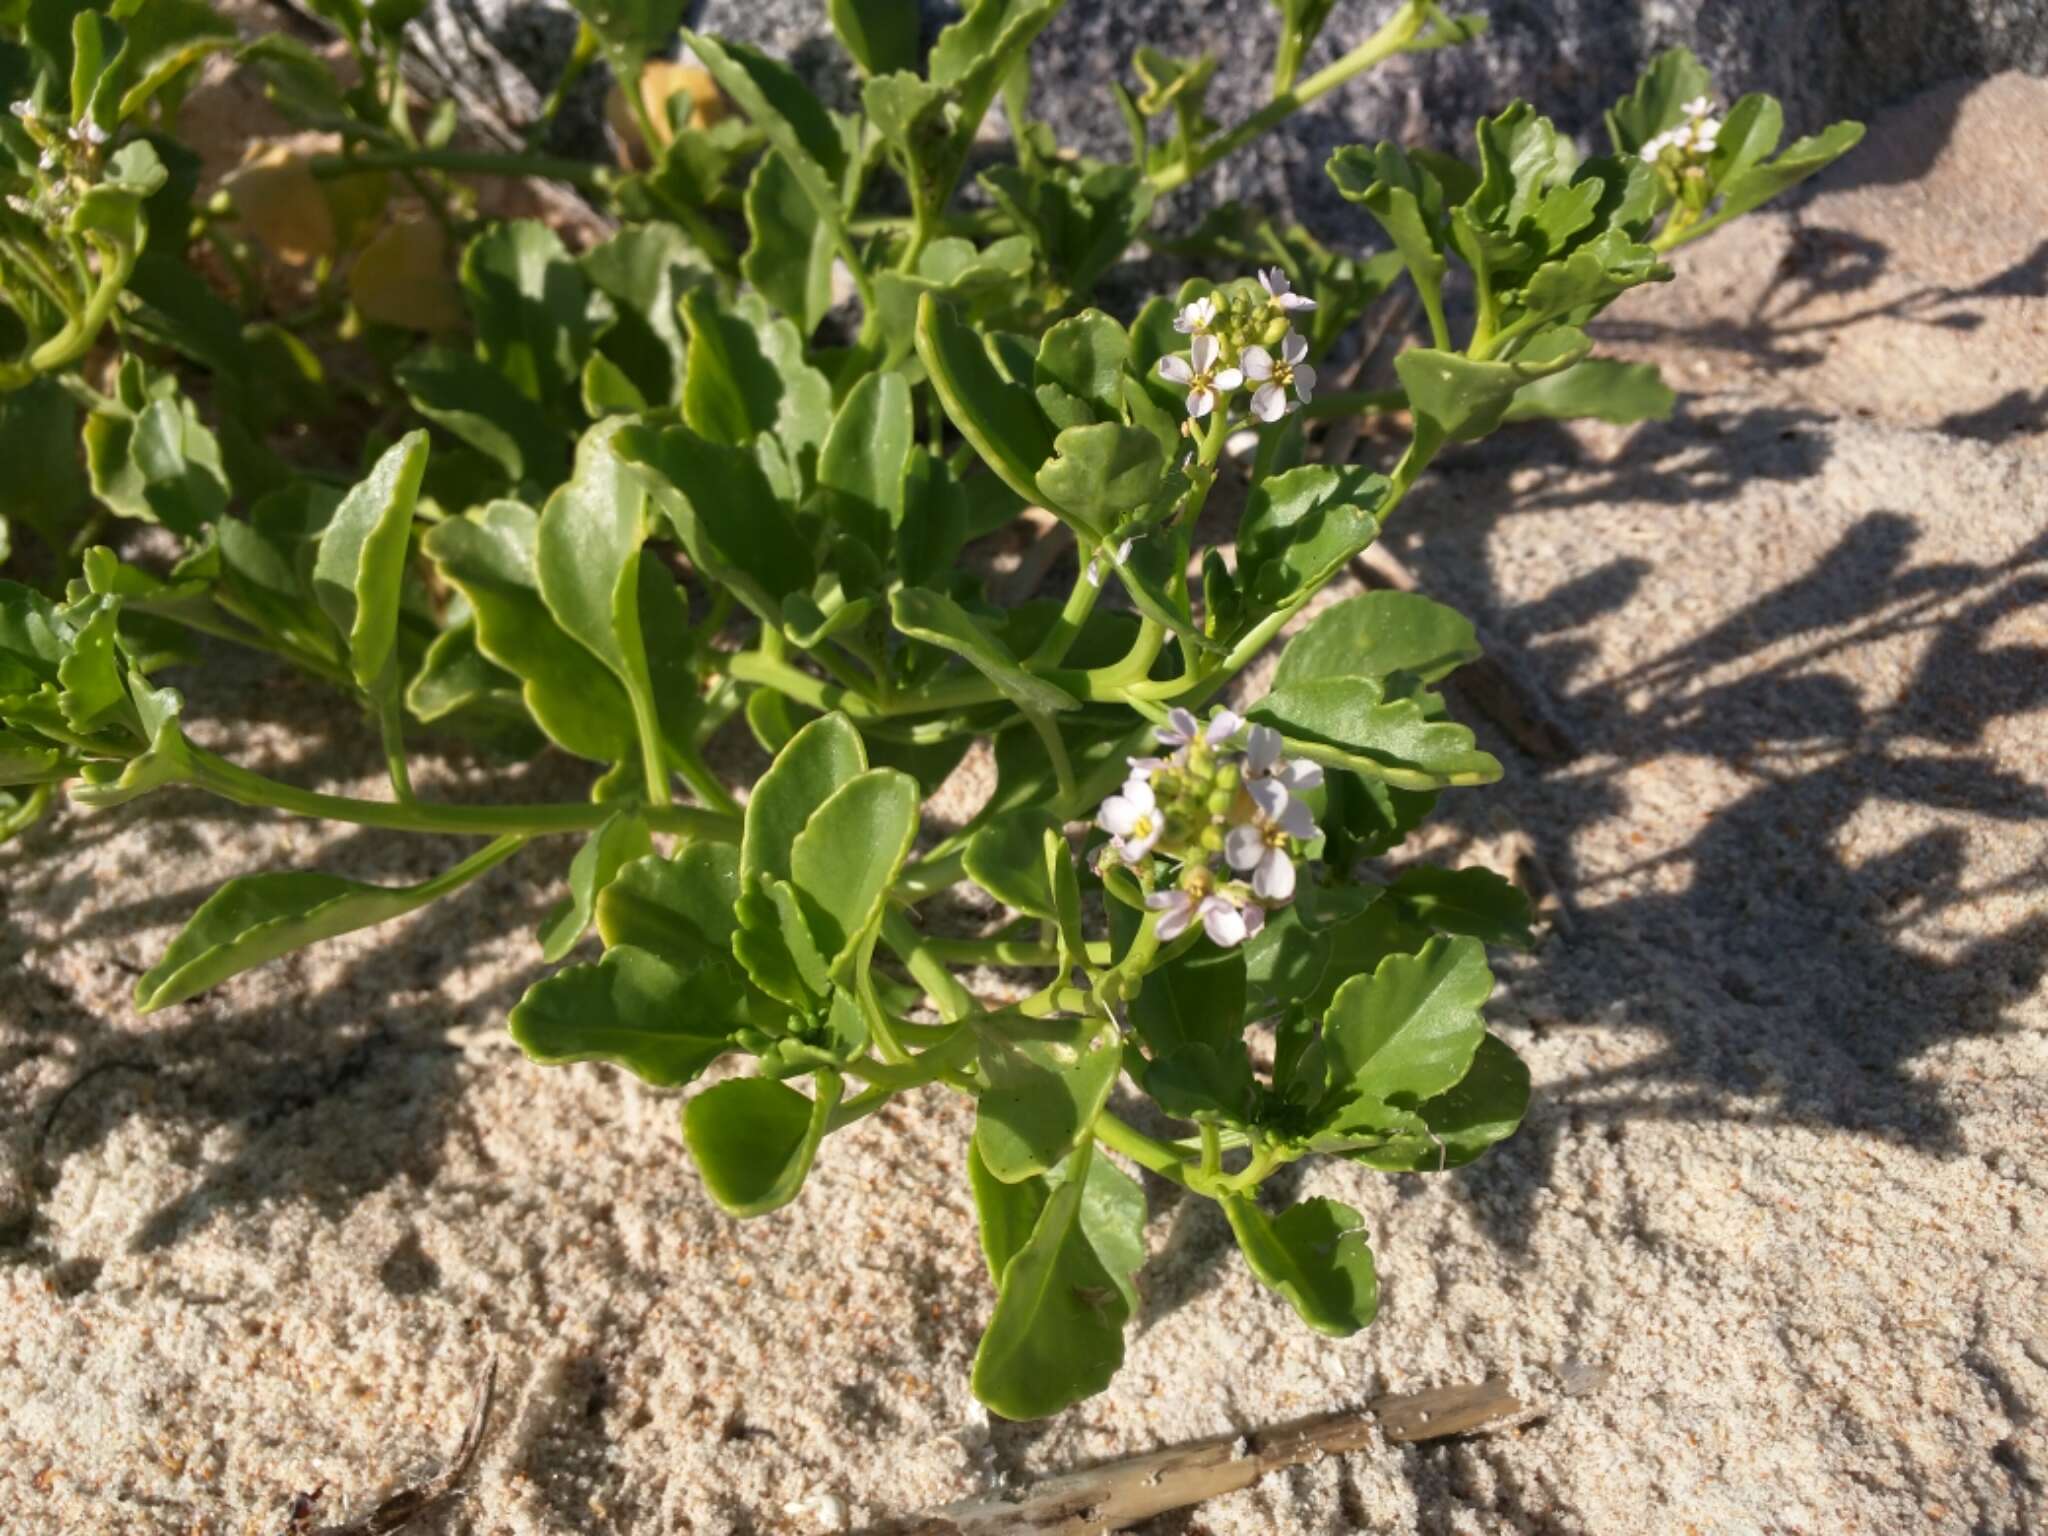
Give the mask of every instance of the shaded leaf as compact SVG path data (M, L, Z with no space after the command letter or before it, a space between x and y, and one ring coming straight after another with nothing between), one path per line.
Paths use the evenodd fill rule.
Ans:
M683 1113L683 1136L711 1196L729 1213L740 1216L759 1215L788 1203L800 1191L839 1096L840 1085L835 1073L819 1073L817 1097L811 1099L784 1083L764 1078L741 1078L715 1084L688 1102Z
M623 1067L654 1087L688 1084L735 1044L732 1037L750 1023L743 982L728 963L714 962L689 970L665 957L630 945L611 947L598 964L569 967L532 986L511 1012L506 1023L513 1040L532 1061L548 1065L596 1059Z

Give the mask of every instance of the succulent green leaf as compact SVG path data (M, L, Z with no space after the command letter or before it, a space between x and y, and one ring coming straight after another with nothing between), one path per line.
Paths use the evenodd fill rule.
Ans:
M229 494L219 443L201 421L192 405L166 377L129 409L98 409L88 416L83 433L91 490L118 516L160 523L185 537L196 537L225 511ZM140 389L139 366L134 375Z
M1580 333L1563 331L1564 351L1535 361L1473 361L1457 354L1422 348L1410 348L1395 359L1396 370L1419 424L1431 433L1431 445L1476 440L1497 428L1523 385L1565 369L1582 360L1590 345Z
M421 548L467 600L475 617L478 646L486 657L519 679L522 696L536 723L564 750L594 761L611 762L632 756L634 736L629 701L616 677L559 626L542 599L535 574L539 519L531 509L512 501L495 501L466 515L439 523L424 535Z
M899 372L866 374L848 393L837 413L818 460L818 481L855 509L860 532L871 534L875 546L904 520L906 482L915 435L915 421L909 384Z
M607 948L628 945L653 952L686 969L728 953L738 925L735 911L741 896L739 848L728 843L688 843L671 858L644 856L625 865L597 897L596 917L599 933Z
M651 472L655 496L695 563L724 580L755 611L770 622L779 622L783 602L792 592L807 591L817 577L810 550L752 451L706 438L688 428L627 425L612 440L619 455ZM706 349L700 345L692 350L693 368Z
M592 341L588 280L552 230L536 220L516 220L490 226L466 248L460 266L460 279L475 327L480 356L527 398L562 420L572 420L584 358Z
M1319 1332L1338 1337L1348 1337L1371 1322L1378 1308L1376 1270L1361 1215L1350 1207L1329 1199L1309 1199L1271 1218L1248 1196L1230 1195L1220 1201L1238 1244L1254 1274L1289 1303L1307 1325Z
M428 457L428 436L418 429L387 450L369 474L344 497L319 540L312 581L322 609L347 640L350 670L361 688L372 694L387 685L387 673L394 665L400 598L415 508Z
M1273 690L1249 711L1251 720L1279 729L1291 744L1289 749L1324 764L1379 778L1398 788L1423 790L1490 782L1501 776L1498 760L1477 748L1471 730L1453 721L1432 718L1422 702L1410 697L1387 699L1382 685L1374 679L1326 677Z
M146 1014L192 997L234 976L316 942L394 919L418 909L456 889L516 852L522 840L506 837L434 879L409 887L385 888L318 873L275 873L237 878L226 883L201 906L156 964L137 981L134 994L137 1010Z
M791 874L793 845L814 814L839 790L867 770L867 757L858 732L845 716L833 712L812 721L795 734L757 784L745 807L739 862L741 891L756 892L763 879L788 879Z
M1666 50L1652 59L1630 94L1617 101L1605 114L1606 127L1617 153L1634 154L1653 137L1682 120L1684 103L1713 93L1712 78L1691 50L1682 47Z
M745 192L744 209L751 239L740 265L744 276L807 336L816 330L832 303L832 268L836 248L833 228L821 219L800 178L778 152L771 150L758 162Z
M643 58L665 47L675 35L685 9L683 0L571 0L572 7L608 47L631 58Z
M1029 390L1005 380L989 357L979 333L934 295L927 294L919 303L916 347L949 418L990 468L1020 496L1033 503L1041 499L1036 475L1054 452L1053 438Z
M566 462L561 455L561 434L538 404L517 388L506 375L468 352L445 346L429 346L403 360L395 370L395 378L418 413L498 464L514 487L529 479L548 485L559 480Z
M1051 919L1055 914L1055 895L1048 871L1045 837L1048 832L1058 833L1057 825L1045 811L1034 806L996 816L976 831L961 854L967 875L1004 905L1029 915Z
M1455 870L1421 864L1404 871L1391 882L1386 894L1408 920L1439 933L1470 936L1484 943L1529 950L1535 945L1528 900L1520 889L1493 871L1477 866Z
M1353 467L1303 466L1259 483L1250 493L1238 535L1240 582L1255 601L1269 609L1282 607L1321 587L1377 537L1379 526L1374 514L1390 490L1384 477Z
M1003 1267L996 1307L977 1350L972 1379L974 1395L993 1411L1019 1421L1046 1416L1104 1388L1123 1360L1122 1330L1131 1310L1124 1287L1102 1261L1082 1225L1080 1212L1089 1186L1085 1167L1078 1178L1071 1174L1045 1201L1027 1239Z
M589 283L609 300L613 318L597 334L596 345L631 381L648 403L664 407L679 402L686 365L686 343L679 313L680 296L689 288L712 280L712 271L703 255L677 227L664 221L627 226L607 241L585 252L578 260Z
M1097 421L1109 422L1121 420L1123 391L1131 349L1129 336L1124 327L1102 311L1091 309L1057 322L1045 333L1038 350L1034 376L1036 384L1056 384L1091 408Z
M709 1192L722 1208L736 1216L760 1215L790 1202L800 1190L842 1091L837 1074L820 1071L816 1096L808 1097L782 1082L759 1077L735 1079L712 1085L687 1103L683 1115L683 1136Z
M1663 380L1655 363L1625 363L1605 358L1589 358L1566 369L1522 385L1516 390L1504 415L1504 421L1597 419L1623 425L1646 420L1669 420L1677 396Z
M917 833L920 796L915 779L894 769L873 769L848 780L812 813L790 848L790 880L804 900L804 909L819 950L835 971L851 963L879 926L889 894Z
M1488 1034L1481 1040L1467 1072L1454 1086L1417 1106L1415 1114L1425 1129L1419 1134L1396 1134L1373 1146L1346 1152L1348 1158L1389 1172L1437 1172L1468 1163L1516 1130L1527 1110L1531 1092L1530 1072L1516 1053L1495 1035Z
M580 939L594 917L597 900L627 862L652 854L652 840L644 820L633 811L622 811L615 814L586 839L572 861L569 876L569 893L555 904L541 922L539 934L543 959L552 964L561 961Z
M547 1065L597 1059L623 1067L654 1087L673 1087L694 1081L711 1063L734 1046L734 1035L750 1024L745 985L728 961L712 961L691 969L669 958L628 944L610 948L599 963L569 967L532 986L508 1016L508 1029L515 1043L531 1060Z
M1474 938L1432 938L1418 954L1393 954L1382 960L1372 974L1355 976L1339 988L1326 1015L1323 1034L1330 1088L1339 1093L1364 1095L1399 1108L1411 1108L1453 1086L1464 1076L1485 1033L1480 1011L1493 986L1481 943Z
M1011 1183L1049 1170L1071 1151L1102 1110L1122 1064L1122 1046L1113 1026L1098 1027L1091 1021L1075 1021L1068 1039L1012 1039L994 1024L982 1030L980 1061L987 1083L978 1100L975 1141L984 1165L998 1178Z
M9 466L0 480L0 518L34 530L53 549L69 545L76 515L89 487L78 455L79 407L54 379L42 378L0 395L0 461Z
M760 297L747 294L732 308L723 307L712 290L699 286L686 291L680 308L688 336L688 358L682 401L684 423L694 432L714 442L746 448L761 434L772 432L798 464L814 461L831 421L831 388L824 376L806 362L803 341L791 321L772 317Z
M842 43L864 73L872 76L917 68L920 19L917 0L828 0L828 12L834 29Z
M1036 472L1037 499L1092 538L1102 538L1116 529L1129 515L1153 504L1166 480L1166 459L1157 437L1147 428L1127 426L1118 421L1103 421L1095 424L1069 427L1059 433L1053 444L1053 456Z
M1376 590L1326 607L1287 645L1272 681L1276 689L1328 678L1358 676L1384 679L1396 673L1407 673L1424 683L1434 683L1482 655L1471 623L1455 611L1418 594Z
M1078 702L1056 685L1026 671L997 637L950 598L929 589L903 588L891 595L891 619L899 632L956 654L985 675L994 686L1020 708L1042 714L1079 708Z

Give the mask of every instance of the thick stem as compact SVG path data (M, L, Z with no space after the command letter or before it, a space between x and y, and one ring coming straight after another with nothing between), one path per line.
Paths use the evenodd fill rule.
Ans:
M1148 178L1155 192L1163 194L1182 185L1278 126L1295 112L1405 49L1421 30L1426 18L1425 8L1414 0L1405 0L1393 17L1366 41L1292 90L1275 97L1267 106L1190 157L1155 172Z
M542 804L491 806L370 801L300 789L256 774L205 750L188 744L196 786L239 804L283 810L306 817L413 832L458 835L549 835L592 831L611 817L617 807L597 804ZM674 806L647 809L643 814L651 829L715 842L738 842L738 819L710 811Z

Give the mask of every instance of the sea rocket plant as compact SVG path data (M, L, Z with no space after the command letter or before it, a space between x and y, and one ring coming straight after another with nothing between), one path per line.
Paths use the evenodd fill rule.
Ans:
M975 1394L1007 1417L1042 1416L1105 1387L1120 1360L1147 1236L1142 1170L1218 1204L1252 1272L1311 1328L1343 1336L1372 1320L1378 1285L1363 1216L1331 1198L1279 1202L1268 1175L1308 1156L1418 1173L1468 1163L1516 1128L1529 1074L1485 1021L1487 946L1531 943L1522 897L1489 870L1383 864L1442 795L1500 775L1436 686L1478 652L1470 624L1420 595L1373 591L1309 608L1377 536L1439 451L1525 417L1643 419L1671 406L1653 370L1596 359L1583 324L1626 288L1672 277L1661 256L1819 169L1856 138L1851 124L1782 151L1777 104L1749 96L1717 118L1698 62L1668 53L1608 116L1613 153L1589 159L1525 103L1480 122L1475 159L1355 145L1327 173L1382 226L1389 251L1354 255L1237 212L1177 248L1250 279L1190 282L1126 317L1089 307L1092 289L1174 190L1367 67L1472 37L1480 23L1413 0L1315 75L1295 79L1332 6L1283 3L1273 102L1230 128L1204 110L1211 65L1141 51L1126 162L1068 156L1029 114L1027 49L1060 0L972 0L926 51L897 0L836 0L827 8L863 78L857 114L835 114L774 58L687 32L700 72L671 67L675 0L576 0L583 41L619 78L623 171L448 147L456 123L410 96L400 66L412 4L323 3L351 70L282 35L245 40L202 0L0 7L0 220L0 558L29 582L0 581L0 839L68 799L106 807L181 785L278 813L478 843L432 880L391 888L303 869L238 877L203 904L134 989L139 1011L176 1007L289 950L421 910L530 848L574 846L536 940L550 971L510 1011L510 1037L534 1062L605 1061L680 1099L682 1139L711 1199L745 1217L797 1200L825 1141L901 1096L944 1086L977 1101L968 1172L995 1299L974 1363ZM381 742L391 791L357 798L272 779L190 739L174 680L226 643L331 686ZM254 172L202 189L173 112L210 54L255 76L293 126L339 137L339 155L251 145ZM512 760L549 752L591 764L588 795L561 803L449 802L415 765L422 735ZM1395 283L1414 288L1431 334L1394 361L1398 389L1340 396L1316 387ZM548 225L481 216L472 174L554 176L600 204L612 232L575 251ZM1030 507L1059 519L1075 548L1064 591L999 602L988 553ZM1407 423L1407 448L1384 465L1318 461L1317 421L1383 408ZM987 803L956 829L928 825L922 809L974 751L994 776ZM982 172L974 208L955 198L998 95L1019 152ZM928 903L966 881L1002 915L971 932ZM1467 267L1468 317L1455 335L1443 286L1454 261ZM1203 545L1221 485L1243 509L1229 538ZM1151 1104L1143 1130L1110 1106L1119 1082ZM647 93L690 72L691 112ZM752 754L769 766L742 786L714 768ZM1242 423L1259 424L1256 453L1225 451ZM271 308L310 275L311 309ZM1244 680L1279 645L1266 689ZM699 1082L725 1056L751 1069Z

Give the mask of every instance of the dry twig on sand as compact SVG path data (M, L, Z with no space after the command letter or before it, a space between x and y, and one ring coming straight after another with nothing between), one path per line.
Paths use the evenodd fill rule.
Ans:
M277 1536L391 1536L456 1490L473 1465L487 1429L494 1396L496 1363L494 1355L487 1363L474 1408L457 1451L447 1467L433 1477L390 1494L368 1512L355 1520L315 1527L312 1522L320 1490L295 1495Z
M1409 1442L1467 1434L1520 1421L1541 1411L1543 1404L1517 1398L1504 1377L1493 1377L1479 1384L1381 1396L1365 1407L1297 1420L1246 1435L1221 1436L1049 1478L1013 1500L998 1496L959 1503L929 1515L877 1528L870 1536L1100 1536L1157 1515L1249 1487L1273 1471L1368 1447L1377 1440ZM1579 1396L1597 1389L1608 1377L1601 1368L1569 1367L1558 1373L1558 1395Z

